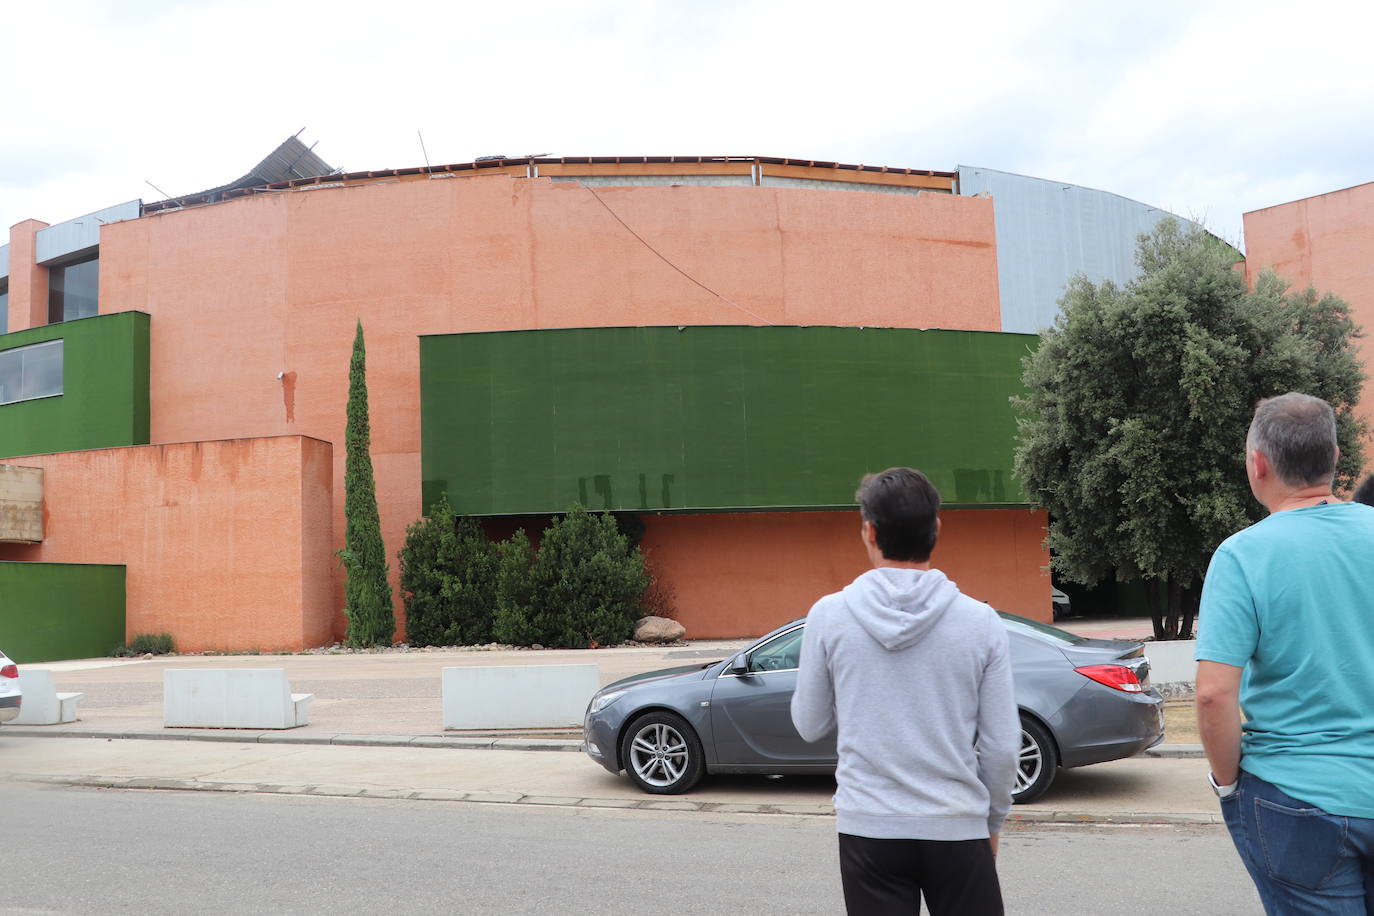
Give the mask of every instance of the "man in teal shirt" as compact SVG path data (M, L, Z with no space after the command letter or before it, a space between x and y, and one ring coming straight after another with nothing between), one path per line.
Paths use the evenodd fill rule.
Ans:
M1197 648L1197 700L1199 727L1227 827L1269 913L1374 914L1374 560L1374 507L1336 501L1331 490L1337 456L1335 416L1326 401L1292 392L1259 403L1246 442L1246 471L1252 491L1271 516L1227 539L1215 552L1204 583Z

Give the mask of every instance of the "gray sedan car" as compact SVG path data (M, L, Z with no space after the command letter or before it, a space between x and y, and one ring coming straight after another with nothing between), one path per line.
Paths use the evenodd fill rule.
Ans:
M612 773L626 772L643 791L658 794L685 793L707 773L824 774L835 770L836 752L833 738L814 744L803 741L791 722L790 708L805 625L804 618L782 626L723 661L645 673L608 685L591 698L584 723L586 753ZM1075 767L1129 757L1163 740L1163 700L1148 682L1149 665L1142 642L1088 639L1014 615L1001 614L1007 629L1022 730L1022 742L1014 799L1019 803L1034 801L1048 789L1059 767Z
M17 666L0 650L0 722L11 721L19 715L22 701L22 691L19 684L19 675Z

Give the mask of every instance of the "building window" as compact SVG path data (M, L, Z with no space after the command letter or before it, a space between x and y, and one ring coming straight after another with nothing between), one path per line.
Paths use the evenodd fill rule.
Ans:
M63 340L55 340L29 346L0 351L0 405L63 394Z
M0 278L0 335L7 333L8 321L8 278Z
M95 316L98 312L97 304L98 284L98 257L49 269L49 324Z

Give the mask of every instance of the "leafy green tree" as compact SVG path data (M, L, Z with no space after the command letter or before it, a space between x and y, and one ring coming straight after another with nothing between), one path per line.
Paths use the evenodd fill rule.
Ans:
M503 563L496 629L499 640L516 644L535 644L563 648L583 648L619 643L628 639L641 612L640 598L649 582L639 548L632 548L613 517L605 513L590 513L576 505L544 531L540 547L523 579L517 579L521 555L528 558L528 541L503 544Z
M444 493L427 518L420 519L407 529L406 543L400 554L400 586L405 604L407 637L411 645L468 645L492 642L499 565L495 546L486 537L478 523L470 517L455 518Z
M356 647L391 645L396 626L388 575L389 567L381 534L370 448L370 431L363 329L359 320L350 363L345 442L345 546L338 553L346 572L345 595L345 613L348 619L347 644Z
M1119 581L1143 580L1151 607L1156 639L1190 638L1201 579L1220 541L1266 514L1250 494L1244 468L1244 438L1257 400L1297 390L1327 399L1336 411L1341 455L1336 485L1349 486L1361 465L1364 427L1353 412L1363 378L1353 341L1360 335L1343 300L1310 289L1291 294L1281 279L1266 273L1248 293L1233 249L1204 232L1167 219L1140 240L1136 256L1142 275L1124 287L1075 277L1061 301L1061 313L1023 365L1027 396L1014 399L1020 425L1016 469L1032 499L1049 511L1052 568L1068 580L1091 586L1114 574Z

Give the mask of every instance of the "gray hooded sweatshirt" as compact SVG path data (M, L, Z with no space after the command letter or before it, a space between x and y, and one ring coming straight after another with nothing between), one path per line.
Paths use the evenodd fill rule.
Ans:
M841 592L822 597L809 611L791 710L795 727L806 741L817 741L838 729L837 791L834 800L839 832L866 837L956 841L985 838L999 831L1010 807L1020 734L1004 624L990 606L963 595L939 570L880 568L864 573Z

